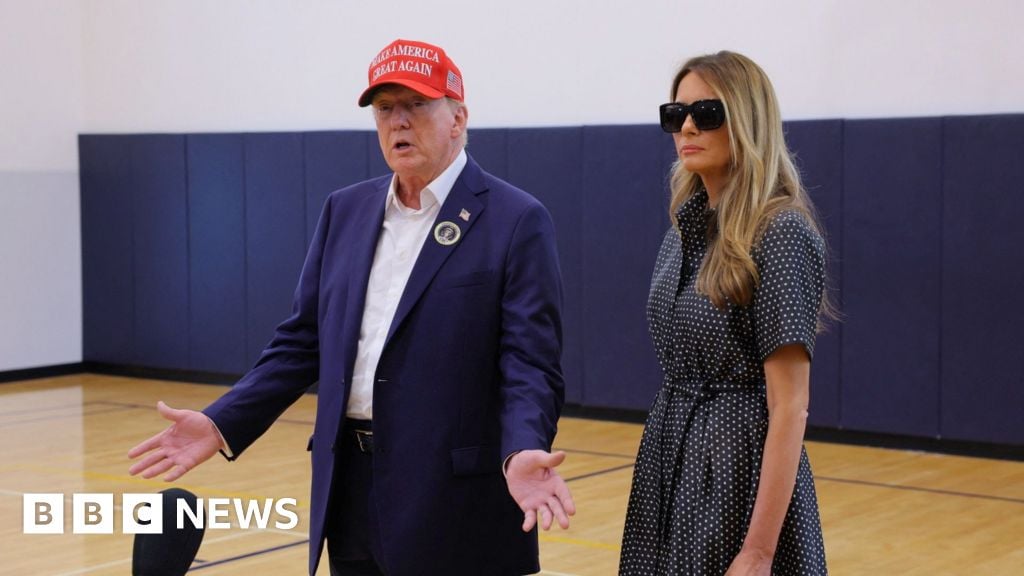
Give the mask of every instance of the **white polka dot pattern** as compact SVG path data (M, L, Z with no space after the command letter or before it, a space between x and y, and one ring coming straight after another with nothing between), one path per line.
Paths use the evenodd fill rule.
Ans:
M696 276L707 249L707 195L702 191L685 203L678 213L679 229L668 230L657 259L648 306L648 322L658 357L665 374L665 385L656 397L645 426L633 478L620 561L620 576L695 575L723 575L742 546L755 500L768 419L762 360L779 346L800 342L812 355L817 315L824 287L824 243L798 212L783 212L773 219L752 254L761 278L750 307L730 306L721 311L695 289ZM814 483L806 453L802 450L794 493L781 531L772 571L774 575L827 575Z

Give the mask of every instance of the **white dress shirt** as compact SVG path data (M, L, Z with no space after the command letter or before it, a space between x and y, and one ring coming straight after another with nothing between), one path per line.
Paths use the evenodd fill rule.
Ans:
M423 189L420 195L420 209L414 210L403 205L397 194L397 174L392 179L386 199L384 218L369 278L346 416L350 418L372 420L372 401L376 370L392 321L414 265L426 240L432 237L432 227L441 208L467 161L464 149L443 172Z

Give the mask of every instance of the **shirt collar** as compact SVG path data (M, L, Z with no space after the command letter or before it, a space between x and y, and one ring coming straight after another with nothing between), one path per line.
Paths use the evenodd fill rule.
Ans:
M421 210L430 209L434 204L443 205L447 197L450 193L458 177L467 163L467 154L463 148L451 164L439 175L424 188L420 198ZM394 174L391 180L386 200L386 205L389 209L393 207L408 212L413 212L398 201L396 188L397 184L397 174Z

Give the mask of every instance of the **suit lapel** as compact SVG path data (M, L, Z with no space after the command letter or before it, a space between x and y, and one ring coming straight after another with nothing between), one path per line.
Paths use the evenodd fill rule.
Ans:
M420 253L409 278L390 326L385 343L385 347L411 311L444 263L454 251L458 250L461 244L466 242L475 223L479 218L485 206L476 196L486 190L481 169L470 156L467 163L441 208ZM446 246L437 241L434 231L441 222L455 223L462 232L457 242ZM463 216L468 214L468 222Z

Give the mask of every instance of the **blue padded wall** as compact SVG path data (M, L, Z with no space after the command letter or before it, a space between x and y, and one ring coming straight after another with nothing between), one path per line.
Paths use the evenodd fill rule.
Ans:
M304 137L306 202L305 241L307 247L311 240L327 196L332 192L348 185L368 178L368 150L364 131L345 131L343 132L318 132L306 133Z
M249 366L246 343L245 199L245 179L243 137L236 134L203 134L187 136L188 188L189 281L190 370L234 374L243 373Z
M656 361L646 322L646 305L654 262L667 226L664 189L665 148L672 149L669 138L655 126L603 126L583 128L583 215L581 243L584 247L582 279L583 289L583 332L584 380L587 384L584 403L591 406L644 409L649 407L662 383L662 373Z
M134 280L132 190L130 152L133 140L122 136L81 136L79 140L81 207L83 306L83 360L117 364L132 364L134 335Z
M1024 443L1019 407L1024 404L1023 342L1016 333L1024 318L1015 298L1024 284L1024 268L1013 259L1024 239L1020 152L1024 147L1024 114L993 117L787 122L787 139L823 223L832 250L829 272L842 319L819 337L812 371L811 424L854 430L1012 444ZM389 172L372 131L246 134L80 136L82 211L84 360L108 363L229 373L246 371L291 309L293 289L326 194L340 187ZM644 317L650 276L662 236L669 226L667 176L675 157L672 138L650 125L555 128L473 129L468 151L489 171L536 195L549 209L556 225L565 289L565 369L568 402L595 408L647 409L662 382Z
M365 132L364 136L368 153L367 154L368 165L367 166L368 177L372 178L390 173L390 170L385 161L380 148L379 140L375 132Z
M916 119L847 121L844 130L844 182L842 248L843 267L842 288L844 309L842 426L854 429L934 437L939 434L939 387L941 196L942 127L940 118Z
M485 128L483 129L474 129L469 132L469 138L467 150L484 170L501 179L508 180L508 169L509 153L507 141L507 129L501 128Z
M811 120L785 123L787 144L795 155L802 180L816 208L828 243L829 257L827 273L831 296L835 305L841 308L841 264L839 258L842 245L842 231L843 151L842 144L843 124L841 120ZM836 427L840 425L841 388L840 356L843 322L831 322L817 338L812 366L809 416L808 423L818 426Z
M1024 445L1024 336L1024 309L1019 302L1024 284L1024 184L1024 115L950 118L945 120L943 197L945 209L943 216L942 371L941 432L946 437Z
M135 300L135 364L161 368L176 368L188 365L188 261L185 138L179 135L145 135L135 137L131 152L132 169Z
M566 402L582 404L586 397L584 374L583 339L584 321L582 272L584 251L582 243L582 207L584 202L582 180L583 162L582 127L542 129L513 129L508 131L508 180L538 198L549 210L555 223L560 263L564 284L563 328L564 340L562 366L566 385Z
M244 136L246 193L245 204L247 290L247 343L249 364L253 364L272 337L274 329L292 310L293 296L306 251L306 196L304 174L303 135L296 133L273 134L248 134Z

